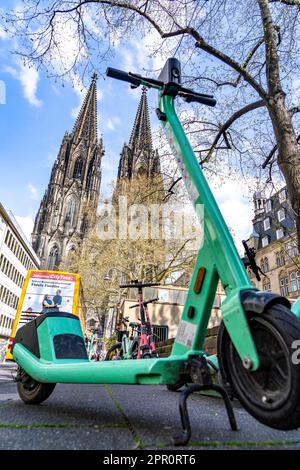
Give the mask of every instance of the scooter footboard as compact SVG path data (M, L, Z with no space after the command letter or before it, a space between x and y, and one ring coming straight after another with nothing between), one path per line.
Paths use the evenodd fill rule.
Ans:
M15 345L14 350L14 358L18 365L37 381L44 383L81 383L100 384L104 383L141 384L175 384L178 380L185 362L188 358L178 357L160 358L150 359L115 361L106 361L100 362L65 359L55 362L46 361L38 358L20 343Z
M12 350L14 359L25 372L38 382L47 383L112 383L135 384L175 384L182 372L187 356L171 356L167 358L160 358L136 360L110 361L96 362L88 360L83 336L78 317L67 313L58 312L43 315L25 325L17 332Z

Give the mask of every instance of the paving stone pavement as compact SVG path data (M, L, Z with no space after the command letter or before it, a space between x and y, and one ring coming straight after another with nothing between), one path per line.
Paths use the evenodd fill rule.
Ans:
M58 384L49 399L41 405L26 405L19 399L13 377L16 369L0 366L0 450L8 449L33 450L56 450L143 449L173 449L170 438L180 430L180 420L178 406L179 393L170 392L163 386L93 385ZM192 429L192 436L188 449L300 449L300 430L290 431L277 431L260 424L245 411L238 402L234 400L234 407L239 430L235 432L231 431L223 403L221 399L193 394L188 403Z

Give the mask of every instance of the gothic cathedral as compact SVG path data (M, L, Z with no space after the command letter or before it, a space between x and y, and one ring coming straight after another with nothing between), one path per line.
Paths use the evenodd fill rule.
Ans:
M80 252L83 240L87 233L88 228L92 226L95 219L99 200L101 176L101 163L104 152L103 142L97 138L97 102L96 75L94 75L89 89L83 103L72 132L65 134L56 160L52 169L50 180L36 216L32 238L32 245L41 261L41 268L52 270L58 268L63 258L67 257L71 251ZM158 151L153 149L146 89L143 89L129 142L123 146L119 163L117 182L117 189L125 185L135 177L142 175L149 179L161 175ZM161 191L163 191L163 184L161 179Z
M90 86L76 121L72 132L65 134L56 160L52 169L50 180L36 216L32 238L33 247L41 261L41 269L57 269L62 259L67 256L70 251L79 251L86 232L95 219L100 192L101 172L101 162L104 152L102 140L97 138L97 93L96 84L97 76L94 75Z

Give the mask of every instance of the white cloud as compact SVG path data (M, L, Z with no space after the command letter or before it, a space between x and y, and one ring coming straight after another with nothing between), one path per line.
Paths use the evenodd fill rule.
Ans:
M215 196L222 214L227 224L233 231L236 245L239 251L243 252L241 240L249 238L252 230L253 206L249 200L253 193L245 186L245 182L236 180L226 179L225 182L217 186L211 188Z
M121 122L120 118L117 116L109 118L103 123L105 128L110 131L114 131L120 124Z
M38 107L42 106L43 102L36 96L37 91L37 87L39 79L39 72L32 66L25 65L20 61L16 59L16 67L8 66L4 68L4 71L10 74L14 78L20 81L23 90L23 94L27 101L33 106Z
M28 240L32 239L31 238L31 234L33 230L34 222L32 215L27 215L29 216L15 216L16 219L21 228L25 235Z
M29 198L32 199L38 199L39 196L37 188L32 184L30 182L27 186L27 189L29 193Z

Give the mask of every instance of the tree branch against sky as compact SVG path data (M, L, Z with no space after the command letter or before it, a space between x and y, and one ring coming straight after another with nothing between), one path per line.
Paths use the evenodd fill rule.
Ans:
M144 1L84 0L80 1L52 0L24 0L18 10L5 17L7 28L15 33L20 45L16 52L29 61L44 66L54 75L69 73L83 74L97 67L103 74L108 59L117 47L133 38L151 37L150 51L154 56L153 69L163 63L167 56L175 54L182 62L185 81L204 91L215 92L219 103L215 110L199 110L197 122L205 120L213 122L214 126L198 125L198 132L192 134L192 142L203 161L210 160L211 165L233 167L253 176L261 175L263 161L276 144L276 160L287 185L297 224L297 231L300 236L300 179L299 174L300 154L297 140L299 125L297 118L292 119L289 109L299 105L299 1L247 0L243 3L230 0L200 1L180 0L174 1L162 0ZM68 33L72 39L72 54L67 54L62 48Z

